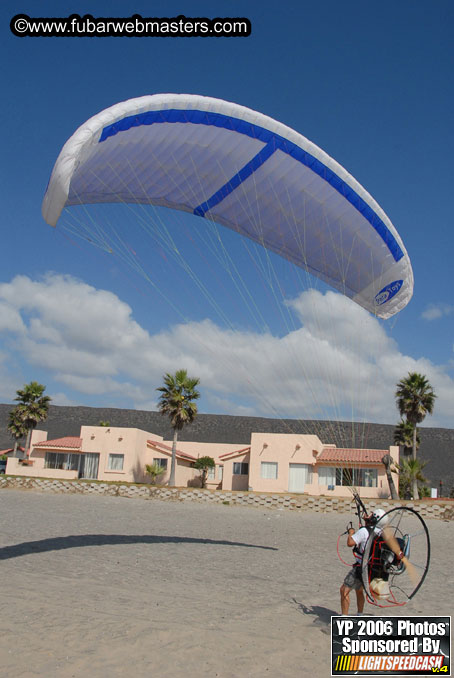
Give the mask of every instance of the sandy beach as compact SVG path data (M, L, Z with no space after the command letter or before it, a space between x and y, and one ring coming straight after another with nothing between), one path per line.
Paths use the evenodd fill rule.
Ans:
M330 676L330 615L339 613L339 587L347 570L336 555L336 540L352 516L345 514L296 513L224 506L91 496L51 494L7 489L0 493L1 516L0 555L2 576L0 665L5 678L55 677L64 678L132 676L162 678L205 676L212 678ZM431 570L419 594L404 608L407 615L450 615L454 580L454 522L428 520L432 546ZM367 613L379 615L379 609L368 606ZM385 611L387 615L401 614L400 608Z

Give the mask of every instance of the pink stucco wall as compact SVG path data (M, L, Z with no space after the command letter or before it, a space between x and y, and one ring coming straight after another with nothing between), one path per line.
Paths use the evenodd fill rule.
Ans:
M189 454L196 458L207 456L212 457L215 461L214 479L208 479L206 486L209 489L225 489L224 480L226 477L226 471L224 467L224 461L220 458L223 454L234 452L244 446L234 444L212 443L200 443L188 441L179 441L177 445L178 449L187 454ZM194 473L194 478L200 475L198 471ZM247 482L245 487L235 489L247 489ZM166 442L167 445L171 446L172 442Z
M248 463L250 468L250 452L244 452L242 454L227 458L223 460L224 470L224 474L222 486L223 490L249 490L249 477L245 475L233 475L233 464L236 462Z
M253 491L268 492L289 492L289 464L306 464L312 469L315 463L317 454L321 452L323 445L317 436L311 435L283 434L273 434L253 433L251 437L251 459L249 473L249 485ZM262 478L262 462L271 462L277 463L278 478L274 480Z
M249 474L249 486L253 491L264 492L302 492L314 495L347 496L351 491L349 487L335 486L333 490L328 490L328 486L319 484L317 459L325 446L316 435L253 433L251 437L251 448ZM376 466L368 463L354 465L358 468L362 467L367 468L374 467L378 470L377 487L361 487L361 495L367 497L389 497L389 489L384 466ZM304 485L304 489L298 490L292 489L290 482L291 465L306 465L310 481ZM273 479L262 478L262 462L271 462L277 464L277 478ZM390 447L390 453L397 463L399 458L399 447ZM392 474L397 489L398 487L398 475ZM341 465L333 463L329 466Z
M77 479L78 476L77 471L71 471L60 469L44 469L44 460L45 452L41 450L34 451L34 445L40 442L46 441L48 435L46 431L36 429L32 431L30 442L31 453L30 458L31 465L23 465L19 459L12 457L8 458L6 470L6 474L46 478L73 479Z
M208 479L207 487L211 489L238 490L248 490L277 493L302 492L313 495L346 496L352 493L348 486L337 486L329 490L327 486L319 483L319 455L327 446L315 435L252 433L249 447L247 442L243 445L178 441L177 450L193 457L212 456L216 464L214 478ZM167 472L158 478L159 485L168 483L171 465L171 450L162 448L163 444L170 449L173 441L164 441L160 436L134 428L82 426L80 434L82 441L82 450L49 446L48 451L99 454L98 480L132 482L151 482L144 467L155 459L167 459ZM38 443L47 439L47 432L35 430L32 436L31 466L25 466L13 457L8 459L6 474L67 479L77 478L77 471L44 468L45 449L33 447ZM363 468L377 468L378 481L376 487L361 487L361 495L367 498L388 497L390 492L383 464L364 463ZM191 464L191 460L178 456L176 471L176 485L180 487L196 485L200 474ZM109 454L123 455L124 461L122 470L112 470L109 466ZM233 475L233 465L236 461L249 464L249 475ZM390 453L397 463L399 459L399 448L390 446ZM306 479L305 485L295 488L295 477ZM264 478L264 472L270 470L277 471L277 477ZM395 484L398 488L398 476L393 474ZM269 464L265 470L262 466L263 461ZM334 467L340 463L331 463Z
M25 466L21 464L19 459L15 458L9 458L7 463L6 474L44 478L55 478L69 480L77 479L78 475L77 471L72 471L60 469L44 469L44 455L42 457L33 460L33 464Z
M198 472L191 465L190 461L177 456L176 460L175 481L177 487L184 487L191 486L195 477L198 476ZM165 485L169 483L171 468L171 453L165 453L149 445L143 459L145 465L152 465L155 459L162 459L167 460L167 470L156 478L156 485ZM151 483L151 478L146 474L144 482Z
M162 441L162 437L134 428L82 426L80 436L83 441L82 448L83 452L99 453L99 466L98 479L103 480L133 482L146 482L145 464L150 462L146 460L147 440L152 439ZM124 455L124 462L122 471L109 469L109 454L117 454Z
M74 479L78 477L78 471L59 469L45 469L45 451L77 454L82 453L93 453L99 455L99 459L97 479L109 481L138 482L150 482L150 478L146 473L146 464L153 464L153 459L158 458L168 459L168 472L158 479L165 484L168 480L170 473L170 455L158 452L147 444L147 441L163 442L163 438L155 434L134 428L89 426L82 426L80 434L82 445L81 449L74 448L50 446L46 448L35 448L36 444L47 440L47 432L36 430L32 433L31 444L30 465L22 465L18 459L12 458L8 460L6 474L36 477L68 479ZM176 477L177 486L188 486L199 473L191 467L190 461L177 458ZM112 470L109 466L109 454L123 455L124 459L122 470Z

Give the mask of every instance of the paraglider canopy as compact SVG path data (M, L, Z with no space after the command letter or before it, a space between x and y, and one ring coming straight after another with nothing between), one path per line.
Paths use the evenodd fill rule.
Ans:
M43 216L48 223L55 226L64 207L78 204L126 202L158 205L185 211L217 222L257 242L324 281L379 317L388 318L405 307L413 293L413 276L410 261L400 236L385 213L359 183L343 168L323 151L297 132L270 118L245 107L217 99L192 95L162 94L132 99L115 105L94 116L78 129L64 146L55 164L43 202Z

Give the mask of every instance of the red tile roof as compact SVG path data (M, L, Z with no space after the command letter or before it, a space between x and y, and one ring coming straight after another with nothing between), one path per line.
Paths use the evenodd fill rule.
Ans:
M80 449L82 445L82 439L78 437L66 436L58 439L43 441L37 443L32 447L39 448L45 448L50 447L59 448L63 448Z
M154 447L159 451L166 453L172 453L172 447L164 444L159 441L150 440L146 440L148 444ZM189 454L177 449L176 453L178 457L192 461L196 461L197 458Z
M388 450L353 449L348 448L324 448L317 458L317 462L331 462L354 463L367 463L380 464L382 459L385 454L389 454Z
M10 453L14 452L14 448L12 447L4 450L0 450L0 455L6 455ZM21 446L18 446L17 450L20 451L24 452L25 450L25 448Z
M232 458L250 452L251 448L250 446L237 450L225 453L219 456L219 459L223 459L224 460L229 457Z

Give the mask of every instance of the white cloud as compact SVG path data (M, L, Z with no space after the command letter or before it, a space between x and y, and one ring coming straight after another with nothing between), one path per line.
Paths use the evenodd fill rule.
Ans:
M454 306L442 303L436 304L431 304L422 312L421 317L426 320L430 321L438 319L444 316L451 315L454 311Z
M213 395L210 398L210 402L215 409L215 413L222 414L240 416L253 416L257 415L257 411L252 406L246 406L236 403L231 400Z
M61 392L53 392L48 394L51 398L53 404L60 406L77 406L81 405L80 401L73 400L69 398L65 393Z
M0 402L5 403L13 403L14 398L16 397L16 390L21 387L24 382L22 380L22 373L18 370L20 375L18 380L18 375L12 373L10 362L10 354L5 351L0 351Z
M8 318L0 332L15 337L15 349L31 366L46 370L55 381L68 387L72 394L58 393L59 400L98 396L100 404L114 400L126 407L155 408L157 400L156 388L162 381L162 374L183 367L201 380L202 410L238 414L252 414L275 417L316 418L395 422L397 418L394 396L397 381L412 370L424 373L437 391L436 416L425 421L431 425L451 425L451 415L454 405L454 382L444 369L423 358L417 360L401 353L395 341L388 336L383 325L364 310L338 293L310 290L288 303L301 325L281 338L268 333L224 330L210 320L182 323L152 334L134 321L131 308L112 293L94 288L72 277L50 274L38 282L22 275L0 286L0 301Z
M15 308L8 304L0 301L0 333L11 332L17 334L21 334L25 331L25 327L23 323L19 312Z
M127 382L115 380L110 378L79 376L75 374L71 374L55 373L54 378L61 383L65 384L77 392L90 395L105 394L113 395L118 394L122 395L125 399L138 400L142 400L146 395L143 388Z

